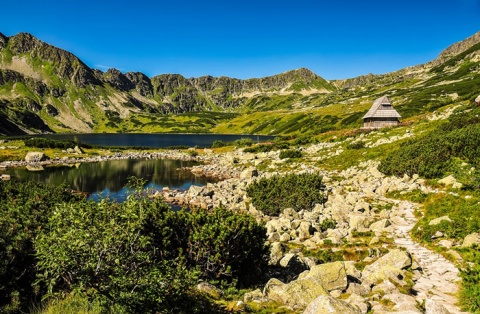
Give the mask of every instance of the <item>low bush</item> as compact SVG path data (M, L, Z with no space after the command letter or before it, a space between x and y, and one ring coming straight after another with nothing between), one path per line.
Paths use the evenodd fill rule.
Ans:
M321 204L326 201L325 190L325 186L322 181L322 176L318 174L313 174L306 173L302 174L291 174L284 176L274 176L270 178L263 178L251 184L247 188L247 194L252 200L253 205L259 210L269 215L278 215L284 208L293 208L297 211L304 209L311 209L317 203Z
M291 158L301 158L302 156L302 152L298 150L284 150L280 152L279 157L280 159Z
M28 139L24 139L25 146L39 148L56 148L61 149L74 148L77 144L75 141L71 140L55 140L47 138L30 138Z
M355 150L365 148L365 143L363 141L359 141L357 142L353 142L347 145L347 149L351 149Z
M243 151L246 152L254 153L269 152L273 150L285 149L289 148L289 144L284 142L278 142L280 143L266 144L260 144L245 148Z
M238 147L249 147L253 145L253 140L249 138L242 138L238 140L235 140L233 144Z
M211 146L213 148L218 148L226 146L226 145L223 141L219 140L215 140L215 142L214 140Z

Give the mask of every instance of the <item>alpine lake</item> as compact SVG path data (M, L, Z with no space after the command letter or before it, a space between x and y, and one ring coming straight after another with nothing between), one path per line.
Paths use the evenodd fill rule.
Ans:
M192 185L202 186L215 180L211 178L197 177L184 168L200 164L198 162L181 160L165 159L122 159L97 162L46 166L40 171L36 171L30 167L9 168L0 172L22 181L36 181L51 185L65 184L74 190L87 193L90 199L97 201L107 197L120 202L125 200L132 191L126 186L131 176L145 180L144 189L154 191L167 187L171 189L186 190ZM134 147L157 148L182 147L210 147L214 141L219 140L227 143L243 138L249 138L256 142L262 142L274 139L268 136L200 134L49 134L39 136L60 140L73 140L74 138L80 142L108 147Z

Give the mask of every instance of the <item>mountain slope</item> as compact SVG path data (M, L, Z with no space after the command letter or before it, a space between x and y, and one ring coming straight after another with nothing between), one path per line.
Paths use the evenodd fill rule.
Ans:
M12 134L38 132L220 132L284 134L312 133L339 128L361 126L361 117L376 97L388 95L403 118L434 110L455 101L470 100L479 94L480 32L445 49L436 60L382 75L367 75L345 80L327 81L307 69L299 69L268 77L243 80L233 78L204 76L197 78L186 78L178 74L164 74L150 78L139 72L123 73L113 68L105 72L91 69L73 54L45 43L24 32L8 38L0 33L0 117L6 127L0 128L0 134Z

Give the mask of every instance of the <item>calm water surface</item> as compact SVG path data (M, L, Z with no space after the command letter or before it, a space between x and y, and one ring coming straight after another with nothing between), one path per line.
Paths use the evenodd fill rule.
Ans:
M117 160L105 161L94 163L82 163L66 166L56 166L44 167L44 170L38 171L34 169L29 170L25 168L11 168L0 173L6 173L22 181L32 180L52 185L58 185L65 183L73 189L84 192L92 193L90 198L97 200L104 197L108 196L119 201L124 201L130 191L124 187L127 183L130 176L140 177L147 181L145 188L160 189L167 186L172 189L187 189L192 185L197 185L202 186L209 182L206 178L197 178L189 171L178 169L184 167L189 167L199 163L191 161L186 161L165 159L159 160L125 159L127 160Z

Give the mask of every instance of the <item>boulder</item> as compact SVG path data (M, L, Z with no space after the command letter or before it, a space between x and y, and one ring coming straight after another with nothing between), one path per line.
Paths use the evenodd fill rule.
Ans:
M7 174L4 174L0 175L0 180L5 181L7 181L11 179L11 176Z
M313 228L312 229L311 223L304 221L302 221L297 229L298 231L298 238L302 241L311 237Z
M324 288L329 291L336 290L346 290L348 282L347 281L347 275L344 262L332 262L313 266L310 271L300 274L299 278L313 278L317 281L321 283Z
M279 265L282 267L287 269L293 273L297 274L309 269L309 267L305 262L305 261L302 256L300 256L294 253L288 253L279 261Z
M191 185L188 191L188 195L194 197L192 196L197 196L201 195L202 191L203 191L203 187L194 185Z
M221 290L217 288L213 285L205 282L202 282L197 285L197 290L207 295L208 295L214 299L217 300L221 298L223 294L222 290Z
M295 309L302 309L304 308L319 296L328 295L328 293L316 279L312 278L308 278L298 279L287 284L282 283L279 279L271 278L264 288L264 296L270 300L287 305Z
M367 280L375 283L376 282L384 281L386 279L393 279L398 280L399 276L403 276L402 269L412 266L412 260L410 255L408 252L397 249L394 249L373 263L365 267L362 273L362 278L366 278Z
M391 222L387 219L383 219L373 223L369 226L370 231L371 230L377 233L382 233L386 227L390 226Z
M480 233L474 233L467 235L464 239L462 245L462 247L471 247L474 245L480 245Z
M245 303L254 302L262 302L264 301L264 297L262 292L260 289L256 289L256 290L249 292L245 293L243 302L244 301Z
M350 217L349 226L351 231L354 231L360 229L368 228L371 222L371 218L365 215L353 214Z
M78 154L83 154L84 152L79 146L75 146L74 149L74 151Z
M43 161L48 159L46 155L42 152L28 152L25 158L25 161L28 162L38 162Z
M414 297L412 296L396 292L397 293L392 293L384 295L383 300L386 300L391 302L395 304L396 305L392 308L395 310L399 312L403 312L416 313L422 314L421 313L417 308L416 306L417 304Z
M325 314L330 313L335 314L333 313L352 314L358 314L362 313L360 309L349 304L345 301L334 298L334 297L322 295L318 297L308 305L303 314Z
M367 296L370 292L370 290L366 287L362 285L355 283L350 283L348 287L346 292L349 294L354 294L362 296Z
M349 298L345 300L348 304L352 305L360 310L360 313L364 314L368 313L370 306L370 305L365 299L363 296L354 293L352 294L351 294Z
M270 253L269 265L278 265L278 264L282 258L285 251L284 245L282 243L278 242L274 242L273 244L272 242Z
M461 183L457 182L456 178L451 175L448 176L438 181L438 183L443 184L446 186L450 186L450 185L454 188L461 188L463 185Z
M427 299L425 303L425 314L451 314L444 306L431 299Z
M430 226L434 225L438 225L439 224L443 221L453 222L452 221L448 216L441 216L443 217L436 218L430 221L429 224Z

